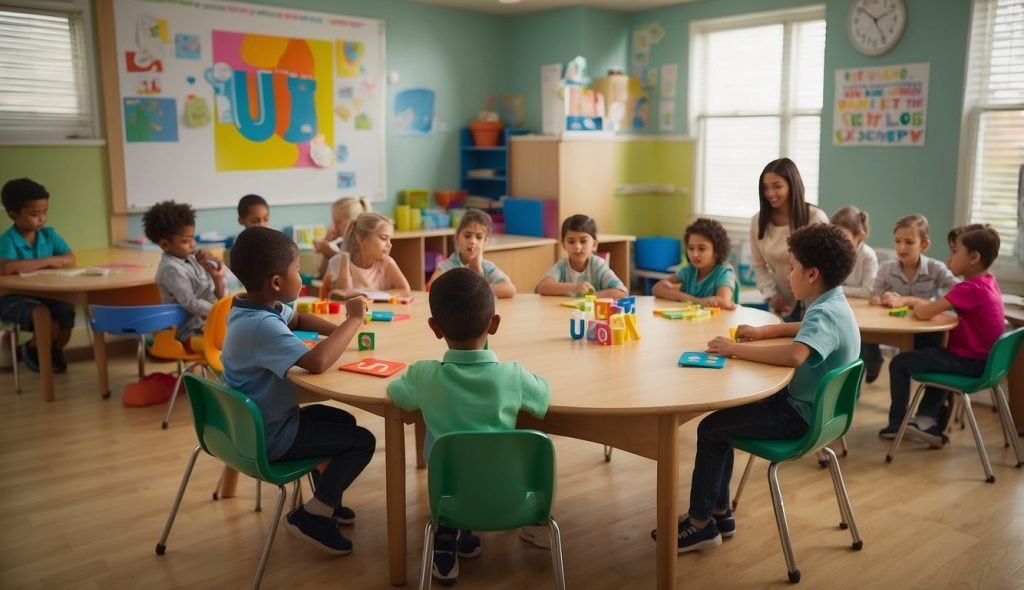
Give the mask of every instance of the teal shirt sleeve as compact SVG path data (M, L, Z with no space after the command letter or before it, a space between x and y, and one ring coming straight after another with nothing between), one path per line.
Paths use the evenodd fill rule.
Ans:
M49 237L52 248L51 256L60 256L68 253L71 249L65 240L54 230L51 228L47 227L43 229L48 231Z
M543 418L547 411L550 398L550 386L547 380L524 369L517 362L516 365L520 370L522 409L534 416L538 418Z
M716 279L715 289L716 295L719 288L724 287L728 287L735 290L736 288L736 279L735 272L731 266L731 265L726 264L719 266L720 271Z
M595 265L594 279L593 284L598 291L602 291L608 289L618 288L628 292L624 284L611 269L607 262L592 254L590 264Z
M17 260L17 252L13 240L9 237L9 232L6 232L0 235L0 259L7 260Z
M805 361L811 368L820 365L833 352L839 348L839 340L841 336L834 323L829 321L826 313L808 313L805 317L797 334L794 338L794 342L799 342L809 347L812 355Z
M387 392L392 401L400 408L407 411L412 411L419 408L418 401L414 393L415 389L413 384L414 380L414 375L417 371L419 363L414 363L400 376L387 386Z
M545 277L550 277L557 282L564 282L563 275L563 268L566 263L567 265L567 259L564 258L557 261L549 269L545 274Z

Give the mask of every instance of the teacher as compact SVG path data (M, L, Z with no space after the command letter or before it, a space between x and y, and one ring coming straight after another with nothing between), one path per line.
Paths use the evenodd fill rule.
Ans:
M793 231L814 223L830 223L823 209L805 203L803 181L795 163L786 157L767 163L759 178L759 212L752 217L750 231L752 266L755 273L757 287L771 310L783 316L784 321L801 321L804 306L794 298L787 279L789 268L789 250L787 240Z

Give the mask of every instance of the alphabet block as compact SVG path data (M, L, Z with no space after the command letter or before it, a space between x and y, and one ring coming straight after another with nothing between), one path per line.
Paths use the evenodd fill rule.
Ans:
M372 332L360 332L358 335L358 350L362 351L365 350L375 350L375 334Z

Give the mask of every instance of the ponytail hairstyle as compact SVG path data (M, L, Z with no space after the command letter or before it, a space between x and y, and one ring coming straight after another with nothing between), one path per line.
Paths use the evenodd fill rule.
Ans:
M789 225L791 232L808 225L810 217L810 206L806 204L804 194L805 190L801 175L795 163L788 158L781 158L768 163L763 170L758 180L758 190L760 206L758 224L758 239L763 239L770 221L772 209L771 205L764 195L764 178L767 173L773 173L783 178L789 187L789 195L788 199L790 211Z
M382 214L369 212L361 213L355 220L350 223L343 240L342 252L348 253L350 262L357 260L360 255L361 246L359 242L359 238L365 238L375 232L382 223L392 224L391 220Z
M362 197L343 197L334 202L332 206L332 212L339 213L350 221L350 223L363 213L370 212L371 208L368 202Z
M860 210L854 206L846 206L835 212L831 218L831 223L849 231L855 236L860 233L864 233L864 240L869 234L869 217L867 213Z

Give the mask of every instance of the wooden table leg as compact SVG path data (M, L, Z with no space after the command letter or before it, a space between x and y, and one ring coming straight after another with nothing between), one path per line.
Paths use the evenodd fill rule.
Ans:
M111 394L109 383L107 361L107 352L105 340L105 334L100 331L96 331L93 338L94 358L97 372L99 391L101 395L104 399L109 398Z
M657 469L657 540L656 553L657 589L668 590L675 587L675 569L677 557L677 513L678 473L679 416L673 414L660 416L659 423Z
M394 586L402 586L406 584L406 507L405 496L406 492L405 469L404 424L400 416L385 417L386 488L386 496L388 539L388 554L390 582Z
M52 346L51 313L46 305L39 305L34 310L32 315L34 336L38 359L41 380L43 400L49 402L54 401L54 377L51 350Z
M426 469L426 464L424 456L424 441L426 433L425 423L424 422L421 414L417 412L417 418L414 424L415 428L416 467L420 469Z
M232 498L236 496L238 477L238 472L232 468L224 466L219 493L219 498Z

